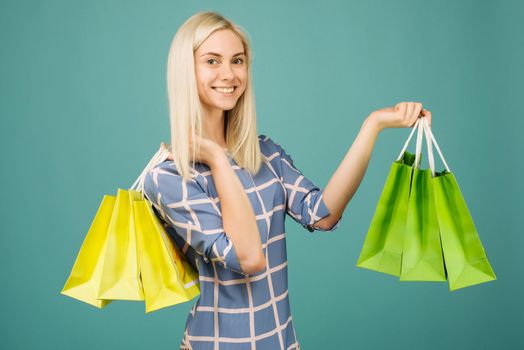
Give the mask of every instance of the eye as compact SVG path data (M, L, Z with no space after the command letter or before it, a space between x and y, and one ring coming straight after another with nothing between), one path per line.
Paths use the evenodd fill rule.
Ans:
M210 58L212 59L208 59L207 62L209 63L211 61L216 61L216 59Z
M240 58L236 59L241 61L241 63L240 63L241 65L244 61L244 60Z

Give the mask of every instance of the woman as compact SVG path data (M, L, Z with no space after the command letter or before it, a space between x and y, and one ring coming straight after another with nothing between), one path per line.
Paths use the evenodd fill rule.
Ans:
M366 118L356 140L323 191L304 176L281 146L266 135L257 135L255 107L251 76L251 51L248 39L241 28L214 12L200 12L188 19L176 33L169 52L167 77L170 108L171 154L167 160L154 167L145 177L144 192L151 201L156 213L179 248L199 273L201 294L187 318L181 349L300 349L291 317L288 290L286 242L284 223L286 213L310 231L332 231L338 228L344 209L358 187L365 172L377 135L385 128L412 127L421 114L431 122L431 112L422 109L422 103L402 102L393 107L374 111Z

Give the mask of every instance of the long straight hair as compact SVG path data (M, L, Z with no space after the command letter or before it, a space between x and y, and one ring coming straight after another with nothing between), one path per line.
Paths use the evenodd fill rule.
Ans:
M216 12L206 11L193 14L177 31L172 41L169 52L167 64L167 86L170 120L171 150L174 162L178 172L186 181L193 177L191 169L195 167L195 155L200 146L196 141L195 135L202 136L203 129L202 124L203 114L199 97L195 73L194 53L209 36L216 31L227 29L231 30L241 39L246 56L247 72L247 82L245 91L237 101L235 107L224 112L225 136L227 146L238 165L254 174L259 171L262 161L256 124L255 100L251 76L252 52L246 32L240 27ZM192 142L192 154L190 154L189 142Z

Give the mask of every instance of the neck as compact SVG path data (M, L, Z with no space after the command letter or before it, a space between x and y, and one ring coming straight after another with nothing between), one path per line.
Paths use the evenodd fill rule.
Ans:
M227 147L224 130L225 116L225 111L218 109L214 109L214 110L204 113L203 126L204 137L208 138L223 148Z

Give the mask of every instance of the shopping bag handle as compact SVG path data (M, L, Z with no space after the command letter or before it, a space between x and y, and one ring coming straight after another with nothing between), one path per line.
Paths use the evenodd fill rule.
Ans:
M432 145L432 141L428 131L429 125L428 125L426 117L422 117L421 123L423 123L423 127L424 131L428 154L428 161L431 172L431 176L434 177L435 173L435 166L433 150Z
M428 160L431 171L432 177L436 176L435 175L435 166L432 146L434 145L445 167L446 171L451 172L451 171L438 145L429 125L428 125L426 117L422 117L423 121L422 120L425 136L426 142L428 150Z
M417 136L416 147L416 157L415 164L417 164L420 160L421 147L422 137L422 130L420 127L420 119L422 118L417 118L417 120L410 133L398 157L397 156L397 161L399 161L402 157L407 148L412 137L416 129L417 130L418 130Z
M145 196L144 187L144 182L146 174L157 165L161 163L167 159L170 153L169 147L163 142L161 142L160 146L157 152L155 153L146 166L130 188L134 190L142 193L142 196Z
M413 167L419 169L421 164L422 145L423 137L423 122L419 121L418 125L416 145L415 159ZM418 120L420 119L419 117Z

